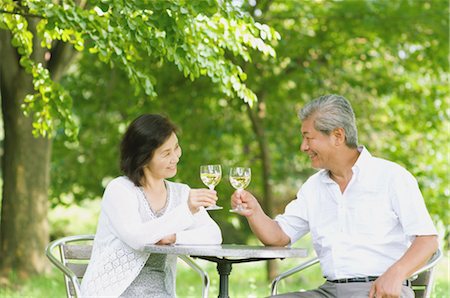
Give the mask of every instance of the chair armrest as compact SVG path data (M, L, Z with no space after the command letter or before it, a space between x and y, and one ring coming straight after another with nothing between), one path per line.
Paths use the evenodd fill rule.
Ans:
M296 273L312 266L318 263L319 259L316 257L301 264L291 269L280 274L272 281L271 286L271 295L275 295L277 294L277 290L278 284L281 280L292 275Z
M412 274L411 275L409 279L413 280L417 278L418 275L434 267L439 261L442 257L442 252L439 248L432 256L428 262L427 263Z
M319 262L319 258L314 258L295 267L278 275L272 282L271 287L271 295L276 295L277 291L278 283L283 279L287 277L305 269ZM427 263L427 264L422 267L413 273L410 277L411 280L414 280L420 274L434 267L442 257L442 252L439 248L433 255Z
M183 255L181 255L177 256L181 259L193 269L201 276L202 280L202 296L203 298L207 298L208 296L209 288L210 284L210 280L208 275L194 260L187 256Z

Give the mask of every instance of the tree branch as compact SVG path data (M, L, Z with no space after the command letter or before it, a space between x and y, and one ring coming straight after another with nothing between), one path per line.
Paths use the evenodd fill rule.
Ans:
M32 14L24 12L11 11L7 11L2 9L0 9L0 13L9 14L20 15L26 17L33 17L37 18L44 19L44 17L40 15Z

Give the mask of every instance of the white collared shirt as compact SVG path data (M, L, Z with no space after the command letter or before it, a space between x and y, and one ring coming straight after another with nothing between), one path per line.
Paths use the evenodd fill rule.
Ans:
M310 177L299 190L297 198L287 205L284 214L278 215L275 219L293 243L308 232L311 232L314 248L320 261L323 274L328 279L335 279L366 276L378 276L382 274L405 253L416 235L438 235L427 210L416 180L409 172L397 164L383 159L373 157L365 148L361 147L361 154L352 169L354 173L343 194L336 182L329 178L329 170L322 170Z

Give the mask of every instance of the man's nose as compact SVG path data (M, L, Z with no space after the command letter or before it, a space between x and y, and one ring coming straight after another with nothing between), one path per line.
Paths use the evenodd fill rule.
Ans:
M302 141L300 148L300 150L304 152L308 150L309 147L305 141Z

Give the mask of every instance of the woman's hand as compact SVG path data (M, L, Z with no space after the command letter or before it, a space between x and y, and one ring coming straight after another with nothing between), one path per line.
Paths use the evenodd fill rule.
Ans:
M176 235L174 234L166 236L160 240L155 244L159 245L170 245L175 243L176 241Z
M238 211L236 212L244 216L248 217L253 215L260 210L261 210L261 207L257 200L250 192L243 190L237 190L232 194L231 201L231 206L234 210L239 204L242 208Z
M198 212L200 207L207 207L213 205L214 205L218 198L215 190L203 189L191 189L189 194L188 203L189 208L192 214L194 214Z

